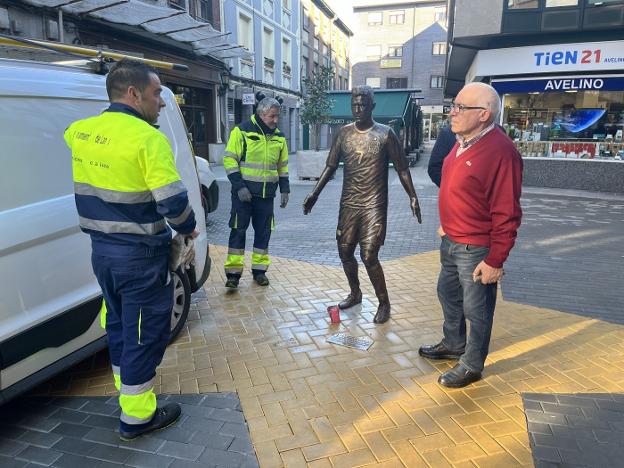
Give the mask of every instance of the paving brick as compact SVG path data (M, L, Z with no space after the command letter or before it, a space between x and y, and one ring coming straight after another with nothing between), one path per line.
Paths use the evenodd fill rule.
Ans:
M219 465L228 467L238 467L244 461L244 456L239 453L222 450L219 450L210 448L206 448L200 457L198 461L205 463Z
M81 456L89 456L95 449L98 445L71 437L64 437L57 442L52 448L57 451L67 453L69 453Z
M38 447L33 446L29 446L16 455L16 459L28 461L33 463L48 466L52 465L57 459L61 457L62 453L54 450L49 449L45 449Z
M3 438L0 438L0 455L7 456L13 456L15 455L27 447L27 444L22 442Z
M192 460L197 460L205 448L199 445L169 441L165 441L165 443L159 448L157 454L181 459Z
M18 460L0 455L0 466L3 468L22 468L28 464L28 462L22 460Z
M56 468L85 468L93 465L93 460L88 458L72 454L65 453L55 461L53 466Z
M43 432L29 431L24 434L20 439L20 441L26 443L26 444L43 448L50 448L60 440L62 437L61 435L48 433Z
M88 433L91 429L91 427L83 425L68 423L63 422L58 424L53 430L52 428L51 434L56 434L62 436L67 436L77 438L81 438Z
M141 468L152 468L156 467L161 468L161 467L166 468L170 466L173 462L174 458L157 455L152 453L140 452L135 452L130 455L130 457L125 461L125 465L132 467Z
M115 464L121 464L125 462L134 452L130 450L124 448L120 448L112 449L109 447L104 445L94 444L92 450L88 456L92 459L108 462Z

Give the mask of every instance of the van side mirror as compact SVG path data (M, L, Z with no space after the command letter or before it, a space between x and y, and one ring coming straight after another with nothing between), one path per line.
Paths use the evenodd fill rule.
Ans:
M193 142L193 136L192 132L188 132L187 135L188 138L190 142Z

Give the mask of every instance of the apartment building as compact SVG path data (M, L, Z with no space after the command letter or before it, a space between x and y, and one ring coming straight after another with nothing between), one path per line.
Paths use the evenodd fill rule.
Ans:
M298 143L298 112L300 92L300 55L298 35L300 24L300 0L224 0L222 5L223 29L230 41L239 45L247 54L226 59L231 71L227 100L228 104L227 113L228 131L250 117L254 110L255 103L253 95L259 91L270 97L279 96L284 100L279 123L280 130L284 132L290 151L296 151Z
M366 85L382 89L399 89L412 88L421 90L419 101L423 109L425 139L435 138L439 124L444 118L443 95L447 40L446 17L447 6L445 0L394 0L390 1L372 0L356 0L353 7L355 18L352 52L353 85Z
M558 168L551 173L542 172L541 179L565 188L586 188L599 191L604 181L610 181L621 190L624 167L624 62L624 0L450 0L449 5L449 40L452 45L448 56L446 94L453 98L465 83L476 81L491 83L501 96L504 107L499 121L514 140L523 155L529 157L524 168L537 165L540 158L530 157L584 159L562 167L563 161L539 162L545 171L556 163Z
M349 28L323 0L302 0L301 13L301 78L311 77L323 66L333 68L335 75L330 89L337 90L345 90L349 88L351 74L350 49L350 43L353 33Z

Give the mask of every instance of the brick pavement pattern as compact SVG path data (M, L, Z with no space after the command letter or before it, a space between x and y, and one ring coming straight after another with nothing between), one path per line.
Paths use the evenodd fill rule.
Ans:
M624 394L559 394L527 393L523 395L535 465L539 467L569 466L604 467L622 467L624 458Z
M0 417L0 467L51 466L61 468L85 468L126 467L149 468L259 467L237 396L233 393L201 395L159 395L158 400L181 403L183 413L179 420L167 429L155 432L130 442L121 441L116 431L119 424L119 407L117 397L56 397L22 398L4 407Z
M439 265L437 252L414 255L384 262L393 309L393 319L382 327L371 323L376 308L372 286L363 281L364 301L362 307L342 313L342 324L330 325L325 308L345 296L346 282L341 268L274 256L269 288L258 287L246 275L236 293L225 292L222 269L215 267L205 288L205 298L199 298L192 306L187 328L167 350L158 374L156 392L168 394L222 392L238 392L260 467L447 466L533 466L522 393L577 394L616 394L624 392L624 329L616 324L503 300L497 306L491 349L482 381L463 389L451 390L438 386L437 377L453 363L428 361L418 356L418 346L440 339L442 316L435 289ZM40 387L36 393L50 395L115 395L113 381L105 354L100 354ZM326 337L339 331L376 340L368 353L325 343ZM210 253L216 266L224 260L227 248L215 245Z

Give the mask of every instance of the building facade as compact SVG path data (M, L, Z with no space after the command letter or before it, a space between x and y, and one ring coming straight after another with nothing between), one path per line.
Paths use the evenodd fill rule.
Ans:
M446 17L447 6L446 1L418 0L401 0L391 1L361 0L354 3L355 20L352 53L353 85L366 85L382 89L398 89L413 88L421 90L419 97L423 112L424 131L425 139L435 138L439 124L444 120L443 95L447 40Z
M222 7L223 30L230 40L241 47L248 53L244 56L234 56L226 59L231 71L227 100L228 104L227 113L228 131L250 117L254 110L255 103L253 95L259 91L267 96L283 98L283 102L279 125L280 130L285 134L290 152L296 151L298 144L300 81L300 51L299 46L300 0L224 0Z
M480 81L491 83L501 95L503 106L500 122L517 142L525 156L550 156L595 159L624 159L623 133L624 129L624 1L564 0L457 0L450 2L454 26L449 35L452 45L448 59L447 95L454 96L465 82ZM487 17L475 16L475 11L490 11Z
M477 81L490 83L502 97L503 109L499 121L525 158L525 184L562 188L624 192L624 137L624 1L567 0L453 0L449 3L450 23L449 39L452 46L448 57L446 91L449 97L454 97L465 83ZM477 13L488 10L487 17Z
M314 73L318 72L321 66L334 69L334 77L330 89L335 90L345 90L349 89L351 74L350 50L353 33L349 28L323 0L302 0L301 15L301 72L302 78L312 77Z
M11 36L52 41L74 45L106 49L141 57L186 65L189 71L159 69L160 80L175 93L193 142L195 153L205 158L210 158L211 146L221 144L225 137L225 100L221 97L222 77L227 71L221 52L231 46L218 29L220 25L219 0L159 0L150 4L133 0L123 3L100 0L83 1L63 0L52 2L41 0L0 0L0 32ZM1 56L26 59L42 59L40 54L36 56L19 48L4 48L0 52ZM57 55L46 57L51 61L60 60Z

